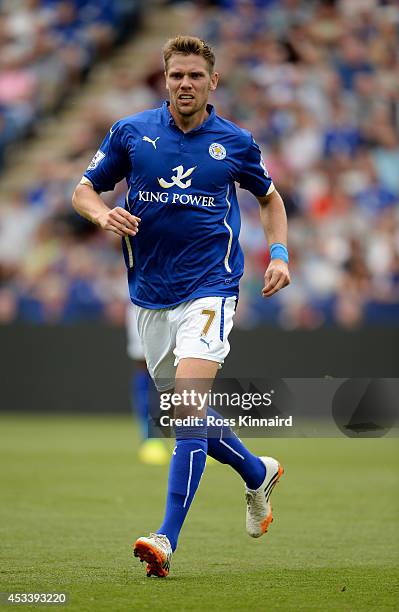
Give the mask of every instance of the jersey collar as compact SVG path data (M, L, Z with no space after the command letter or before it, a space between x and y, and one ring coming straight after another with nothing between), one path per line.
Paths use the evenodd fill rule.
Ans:
M206 108L209 115L207 119L203 123L197 127L191 130L187 133L192 133L208 128L214 121L216 114L214 106L209 103ZM162 118L164 125L168 125L179 129L174 120L169 110L170 102L167 100L165 100L162 105L161 110Z

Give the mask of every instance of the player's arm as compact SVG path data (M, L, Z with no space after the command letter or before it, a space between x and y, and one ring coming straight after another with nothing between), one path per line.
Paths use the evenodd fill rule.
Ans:
M138 230L139 218L132 215L122 207L110 209L101 197L100 193L113 190L117 183L128 176L131 168L123 133L123 122L119 121L113 125L98 149L80 182L75 189L72 199L73 206L78 213L103 229L111 231L120 236L135 236Z
M110 209L98 193L96 192L88 179L83 179L83 182L79 183L75 189L72 199L72 203L75 210L82 216L105 230L112 231L120 236L135 236L138 230L139 218L132 215L126 210L121 207L117 207Z
M237 180L242 188L247 189L256 197L260 205L260 215L261 221L271 253L271 261L265 273L265 279L262 293L263 297L269 297L290 283L288 267L287 236L287 219L284 204L281 197L276 190L262 158L260 148L250 134L250 139Z
M264 275L264 286L262 290L262 295L268 298L290 283L290 276L288 268L288 262L283 249L280 245L287 247L287 218L283 201L276 189L273 189L269 194L262 197L257 197L260 207L260 218L266 237L268 244L272 249L272 258L274 254L278 256L271 259L270 263ZM282 258L278 258L279 253ZM271 245L277 245L275 248Z

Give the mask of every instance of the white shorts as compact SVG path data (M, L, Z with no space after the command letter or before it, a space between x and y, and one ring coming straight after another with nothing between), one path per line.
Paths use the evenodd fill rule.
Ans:
M136 360L141 361L145 361L144 351L137 327L137 321L135 309L134 305L130 301L127 306L126 313L126 320L127 342L127 353L130 358Z
M218 297L208 297L195 299L181 304L175 307L155 310L144 308L134 305L137 321L138 331L142 342L148 370L159 392L165 391L174 388L176 368L181 359L190 357L204 359L217 362L221 365L228 354L230 349L228 336L232 328L237 299L233 296L228 298Z

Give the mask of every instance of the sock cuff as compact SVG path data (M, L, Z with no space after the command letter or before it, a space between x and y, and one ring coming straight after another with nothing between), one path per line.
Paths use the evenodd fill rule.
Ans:
M196 417L196 423L185 426L183 425L179 426L175 425L175 430L176 440L181 440L198 439L207 440L207 428L206 419Z

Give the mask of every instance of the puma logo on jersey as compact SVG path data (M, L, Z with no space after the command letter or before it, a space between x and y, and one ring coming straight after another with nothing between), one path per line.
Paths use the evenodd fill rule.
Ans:
M196 167L196 166L189 169L185 171L182 165L179 166L172 169L176 171L176 175L171 177L171 182L167 182L162 178L158 178L158 181L161 187L165 188L169 188L175 185L183 189L185 189L191 186L192 179L189 179L183 183L183 179L187 178L192 174Z
M157 148L156 143L159 138L160 140L160 137L158 137L154 140L153 140L147 136L144 136L142 140L146 142L147 142L151 143L154 147L155 150Z
M206 344L208 348L209 351L210 349L210 344L212 341L211 339L209 342L204 339L205 338L200 338L200 341Z

